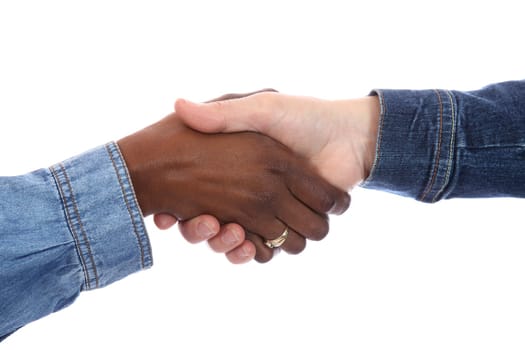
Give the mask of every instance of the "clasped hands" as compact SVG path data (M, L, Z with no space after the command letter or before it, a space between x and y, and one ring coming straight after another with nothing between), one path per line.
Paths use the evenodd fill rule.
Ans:
M160 229L167 229L177 221L181 232L189 242L208 241L213 250L225 254L232 263L243 263L252 259L262 262L271 260L277 247L295 255L304 250L307 240L321 240L328 232L328 214L342 214L351 203L348 190L365 177L372 160L358 154L357 143L370 142L356 128L351 135L343 133L350 130L351 113L340 113L349 105L309 98L288 96L268 91L245 95L228 95L204 104L196 104L182 100L176 102L176 111L158 122L118 141L119 146L127 165L144 216L155 214L155 222Z

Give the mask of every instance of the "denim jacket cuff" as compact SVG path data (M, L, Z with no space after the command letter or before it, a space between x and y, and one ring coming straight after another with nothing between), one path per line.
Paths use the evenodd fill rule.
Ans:
M116 143L112 142L50 167L60 195L67 224L74 241L79 259L84 275L84 290L102 287L120 279L134 272L150 267L152 263L151 247L143 219L124 160Z
M454 95L450 91L442 90L375 90L370 94L379 96L381 109L375 158L370 175L361 186L365 188L381 190L416 199L424 202L433 203L442 198L447 186L450 181L455 159L455 137L457 122L457 106Z

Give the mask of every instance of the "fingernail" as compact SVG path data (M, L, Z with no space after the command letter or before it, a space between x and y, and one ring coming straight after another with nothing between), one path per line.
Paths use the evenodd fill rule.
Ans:
M242 257L240 258L245 258L250 257L251 253L250 249L249 249L245 247L244 246L241 250L240 254L238 254Z
M235 230L229 229L224 233L226 234L222 235L221 239L223 242L224 243L228 245L232 245L238 242L240 238L238 234Z
M205 239L206 239L213 235L214 232L213 231L206 223L202 222L200 222L197 226L196 230L198 235L202 238Z

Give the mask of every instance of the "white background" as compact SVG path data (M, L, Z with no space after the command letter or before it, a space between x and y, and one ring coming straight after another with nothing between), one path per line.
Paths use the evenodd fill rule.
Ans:
M1 1L0 6L0 174L14 175L49 165L150 124L170 112L177 96L201 101L228 92L243 92L271 86L284 92L332 99L363 96L373 87L475 89L492 82L525 78L524 16L520 2L426 1L190 1ZM117 349L130 348L165 349L301 349L521 349L525 347L525 231L523 223L525 204L522 200L453 200L431 205L378 192L354 190L352 208L342 217L333 218L331 234L322 242L310 244L301 256L280 255L269 264L230 265L224 257L213 253L205 244L193 246L184 241L176 229L159 233L147 219L154 252L155 266L106 288L82 294L74 306L28 325L0 345L4 349Z

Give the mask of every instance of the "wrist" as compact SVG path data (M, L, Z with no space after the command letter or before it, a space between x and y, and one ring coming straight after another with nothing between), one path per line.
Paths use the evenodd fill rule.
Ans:
M379 123L380 115L380 104L377 96L368 96L355 100L355 122L360 134L362 137L360 144L360 151L363 163L363 177L360 181L364 181L370 174L374 161L375 157Z
M118 146L126 164L131 182L140 208L144 216L151 214L151 208L150 201L147 195L146 184L143 176L139 175L142 173L141 168L142 162L140 156L140 146L137 134L140 133L136 133L125 137L117 141Z
M380 112L380 106L378 96L368 96L364 97L345 100L333 101L336 110L334 114L340 118L338 137L343 141L339 143L346 145L345 157L341 160L346 163L346 167L349 173L348 178L350 182L350 188L364 181L369 175L374 162Z
M176 136L180 129L178 123L173 122L175 119L170 115L162 120L117 141L119 147L126 164L135 192L140 207L144 216L164 211L166 206L165 199L165 189L163 185L165 173L171 169L166 169L167 166L175 163L176 158L174 150L178 149L177 138Z

